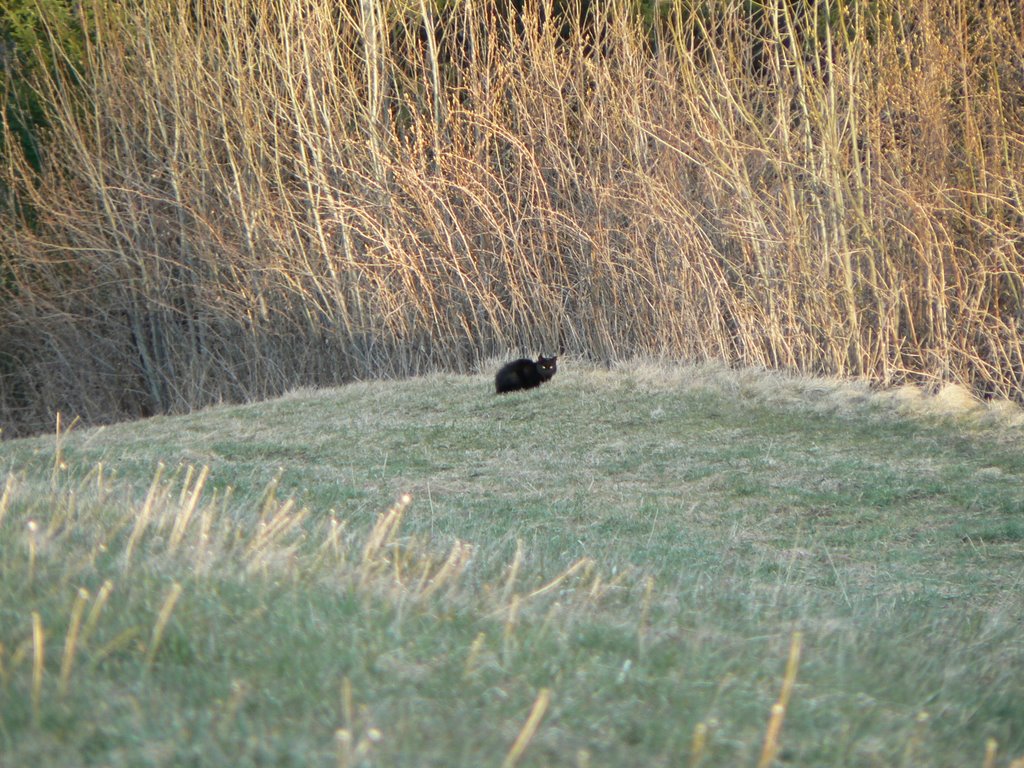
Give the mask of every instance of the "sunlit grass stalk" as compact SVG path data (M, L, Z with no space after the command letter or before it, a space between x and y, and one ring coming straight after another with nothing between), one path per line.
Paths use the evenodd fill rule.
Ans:
M534 736L546 711L550 701L550 690L546 688L541 688L528 717L502 764L502 768L513 768L518 763Z
M589 572L593 567L594 563L591 558L585 557L579 559L559 575L543 586L536 589L525 596L525 599L532 599L548 593L552 591L565 581L580 571Z
M417 590L419 599L425 599L459 576L465 569L473 553L473 547L457 540L453 544L448 557L438 572Z
M177 503L178 507L182 507L185 504L195 471L195 467L190 464L185 469L185 477L181 483Z
M704 756L706 748L708 728L706 723L700 721L694 728L692 737L689 764L689 768L697 768Z
M347 563L347 550L342 543L342 536L347 527L347 521L340 521L332 515L321 530L323 537L317 548L310 569L314 570L323 568L336 569Z
M75 600L72 606L70 620L65 642L60 671L58 689L59 695L62 699L67 693L77 647L82 618L86 604L90 596L87 590L82 588L77 591Z
M779 738L786 711L785 707L776 702L772 707L769 722L766 731L758 764L758 768L769 768L774 760L779 748Z
M64 460L64 444L67 434L75 427L79 420L78 415L66 427L62 426L62 414L58 411L56 415L56 425L55 434L54 455L51 476L51 490L56 490L58 486L60 474L66 467Z
M181 595L182 587L179 583L175 582L171 587L158 614L156 621L153 627L144 665L147 669L151 667L159 647L165 629L175 605Z
M30 585L34 582L36 565L37 549L37 535L39 527L38 523L34 520L29 520L26 525L27 531L27 543L29 554L27 571L27 581Z
M80 636L79 641L80 645L86 645L95 630L104 607L114 587L113 582L108 579L102 585L96 596Z
M485 632L479 632L471 644L464 666L463 677L469 677L475 670L479 657L487 636Z
M275 551L280 554L286 548L284 543L287 536L298 529L309 514L305 507L293 513L295 505L294 499L288 499L267 519L261 520L258 526L257 533L246 549L245 556L249 567L257 567L264 564L264 555L268 552Z
M322 547L324 551L329 551L333 557L338 558L343 556L345 552L342 546L342 537L347 528L348 520L338 520L333 514L329 522L329 528Z
M367 538L362 551L361 584L365 586L381 564L380 552L387 544L391 542L399 530L404 513L412 501L412 496L406 493L387 511L379 515Z
M803 639L803 633L798 630L792 633L788 659L785 671L783 683L778 702L784 709L788 709L790 700L797 676L802 649Z
M31 615L32 625L32 643L33 653L31 699L33 722L38 724L40 720L43 677L45 658L45 641L41 615L37 612L33 611Z
M283 474L283 470L279 469L271 480L267 485L264 490L260 506L259 517L263 519L270 515L272 511L279 507L277 500L277 493Z
M778 700L772 707L769 721L766 731L758 764L758 768L769 768L778 752L780 743L779 738L797 675L802 647L803 633L798 631L792 633L789 653L782 686Z
M360 738L356 739L356 713L351 682L348 676L343 676L341 687L341 711L342 727L335 730L335 744L337 761L339 766L346 766L364 764L374 746L381 742L383 735L379 728L372 726L366 727Z
M347 675L342 678L340 694L340 700L342 723L344 729L351 734L355 726L355 712L353 691L350 678Z
M157 467L142 507L137 516L136 521L125 547L123 571L127 572L130 567L134 550L149 524L158 492L165 465L161 461Z
M352 735L351 731L345 728L335 730L335 740L336 762L337 768L349 768L352 764L353 754Z
M993 738L986 739L985 750L985 755L983 764L983 768L994 768L998 750L998 742Z
M186 504L180 509L175 517L168 543L168 551L172 553L176 551L185 534L185 532L197 506L210 471L209 466L204 465L201 470L199 476L191 490Z
M196 536L196 541L194 561L197 572L203 572L208 565L211 532L215 519L219 519L216 513L215 500L204 508L200 516L199 527Z
M13 472L9 472L6 478L3 492L0 496L0 528L2 528L9 507L15 483L15 477Z
M589 589L588 596L591 601L596 601L600 599L611 591L619 587L624 582L630 579L635 573L629 568L624 568L611 578L606 580L603 574L599 571L595 569L593 578Z

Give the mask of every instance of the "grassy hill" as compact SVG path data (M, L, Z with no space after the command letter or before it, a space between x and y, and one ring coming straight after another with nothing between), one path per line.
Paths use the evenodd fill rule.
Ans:
M553 382L533 392L495 397L488 376L442 376L295 393L275 401L1 443L0 453L0 753L2 765L622 766L627 765L1005 765L1024 754L1022 553L1024 549L1024 417L1013 406L975 405L948 389L937 396L715 367L632 366L601 371L568 362Z

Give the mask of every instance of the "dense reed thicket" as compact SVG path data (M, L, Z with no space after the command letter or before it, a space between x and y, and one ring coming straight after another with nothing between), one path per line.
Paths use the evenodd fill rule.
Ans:
M7 134L0 178L0 418L7 434L50 427L56 410L97 421L271 395L290 387L443 368L467 369L498 352L561 350L601 359L662 355L870 377L880 382L956 380L984 394L1020 398L1024 372L1024 14L1015 0L682 1L652 17L625 0L598 0L579 8L525 4L520 13L483 2L276 0L94 2L84 5L81 63L38 68L32 86L48 115L36 169Z

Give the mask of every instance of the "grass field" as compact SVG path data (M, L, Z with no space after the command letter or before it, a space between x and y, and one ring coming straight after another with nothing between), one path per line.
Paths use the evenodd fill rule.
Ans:
M0 739L1 765L677 766L1005 766L1024 754L1024 485L1024 415L1012 406L973 404L955 390L872 392L866 386L721 368L647 364L603 370L566 362L554 381L535 391L496 398L488 376L442 376L297 392L275 401L150 420L0 443Z

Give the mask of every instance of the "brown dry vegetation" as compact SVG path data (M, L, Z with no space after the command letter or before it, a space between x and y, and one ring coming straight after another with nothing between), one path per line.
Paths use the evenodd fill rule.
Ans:
M210 4L139 0L136 10L98 0L82 16L89 37L80 72L58 67L35 84L50 113L39 173L5 141L0 230L0 418L6 434L50 427L57 409L97 421L274 394L290 387L442 368L465 370L508 350L566 349L601 361L653 354L869 377L881 383L952 381L984 394L1020 398L1024 371L1024 16L1015 0L903 0L835 3L830 21L800 3L767 0L760 15L738 0L682 3L653 25L624 0L593 2L589 22L550 23L529 3L517 25L479 0L446 4L366 0L344 6L325 0L228 0Z

